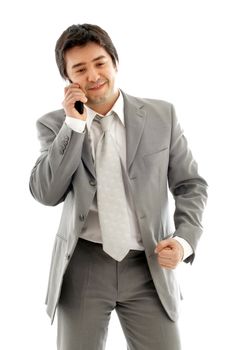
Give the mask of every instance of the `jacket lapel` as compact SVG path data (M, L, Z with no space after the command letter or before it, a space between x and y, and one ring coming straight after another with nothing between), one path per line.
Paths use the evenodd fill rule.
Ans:
M143 104L133 97L130 96L123 93L124 101L124 110L125 120L126 134L127 156L127 170L129 170L132 164L136 154L144 128L146 118L146 114L143 108Z
M126 149L127 159L127 170L129 170L132 164L136 154L138 147L144 128L146 117L146 113L141 102L135 98L126 94L122 92L124 100L124 113L126 132L126 143L127 151ZM83 146L82 159L87 168L94 177L96 177L95 169L89 140L88 133L86 132Z

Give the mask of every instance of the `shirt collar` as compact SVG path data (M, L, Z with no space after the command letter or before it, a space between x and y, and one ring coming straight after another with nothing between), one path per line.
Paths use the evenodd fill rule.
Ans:
M119 95L118 98L115 103L111 109L106 115L108 115L113 112L115 112L118 117L123 125L124 126L125 126L124 115L124 100L121 91L119 91ZM87 111L87 126L88 130L90 130L92 122L94 118L97 114L94 110L86 106L85 107Z

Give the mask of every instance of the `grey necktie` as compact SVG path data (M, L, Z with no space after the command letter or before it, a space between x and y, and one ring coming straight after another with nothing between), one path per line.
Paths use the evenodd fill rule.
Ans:
M96 148L96 164L97 186L97 201L99 217L103 243L103 250L115 260L120 261L126 256L130 248L129 244L130 236L130 226L127 209L127 204L122 174L120 158L114 141L109 130L114 117L114 113L106 117L95 116L100 122L103 132Z

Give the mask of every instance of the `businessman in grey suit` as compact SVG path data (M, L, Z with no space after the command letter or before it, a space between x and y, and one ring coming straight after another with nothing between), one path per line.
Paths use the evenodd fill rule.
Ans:
M193 263L198 241L202 233L202 216L207 196L207 182L199 175L197 166L171 104L163 101L129 96L117 87L116 78L117 74L118 54L108 34L95 24L72 25L64 31L56 43L56 60L61 76L70 83L64 91L63 109L46 114L36 122L41 148L41 153L32 171L30 179L30 190L35 199L45 205L55 206L63 201L63 210L53 249L46 302L48 314L53 322L56 310L58 318L57 344L58 350L104 350L111 311L115 309L119 318L129 350L177 350L181 348L177 321L181 293L173 270L182 261ZM171 226L168 198L168 188L175 199L174 227ZM75 105L76 101L82 102L80 113Z

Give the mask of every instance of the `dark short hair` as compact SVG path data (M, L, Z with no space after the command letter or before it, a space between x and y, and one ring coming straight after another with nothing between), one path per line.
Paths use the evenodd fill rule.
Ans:
M115 67L116 67L118 60L118 55L116 49L113 44L112 41L107 32L100 27L96 25L88 24L81 24L73 25L69 27L63 32L59 38L56 43L55 52L56 61L60 74L64 79L68 78L66 70L65 58L64 57L67 50L72 48L76 46L85 46L87 43L92 42L96 43L105 49L110 56Z

